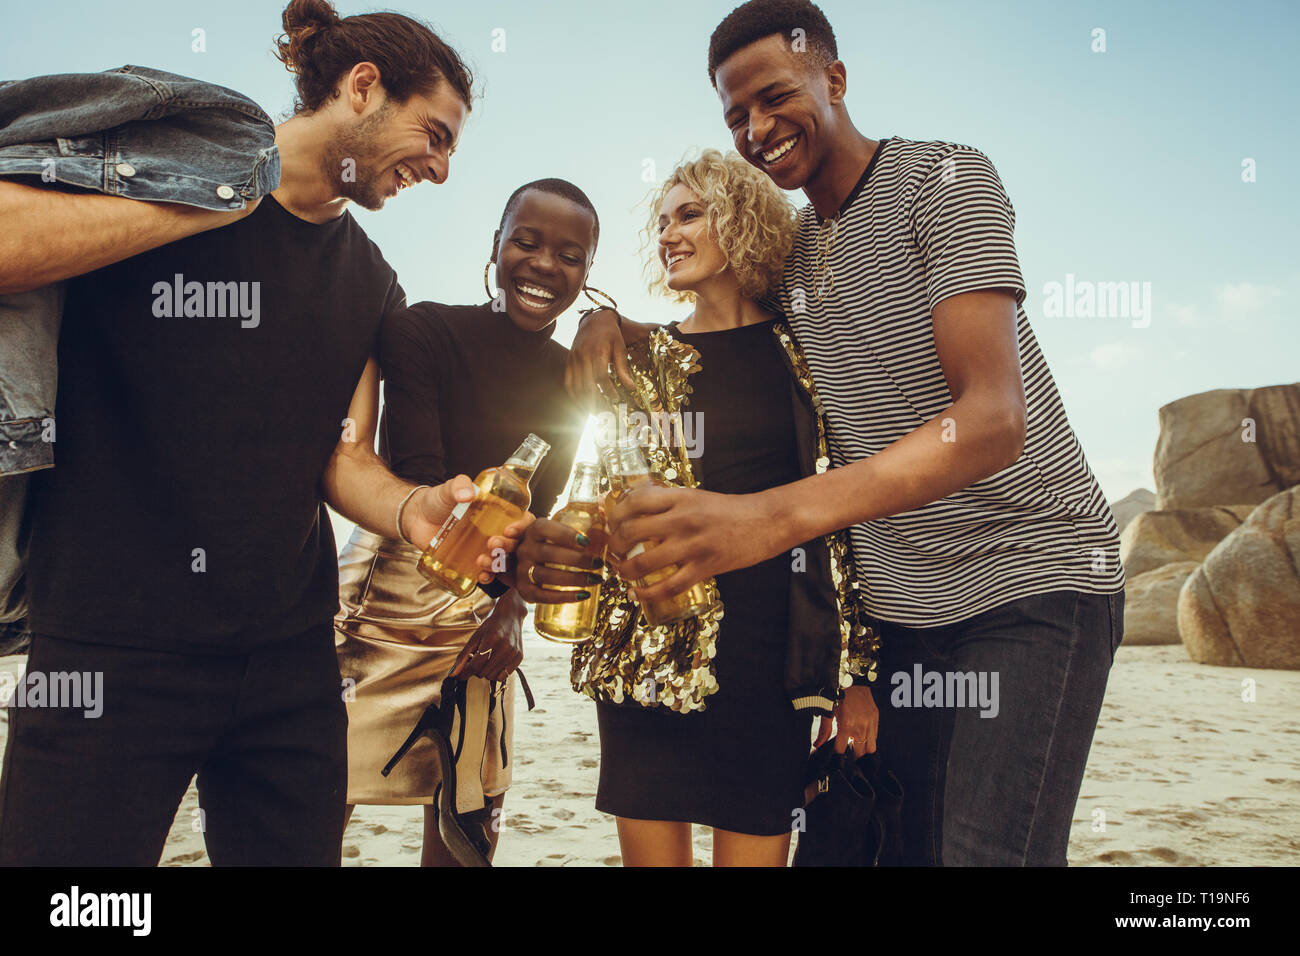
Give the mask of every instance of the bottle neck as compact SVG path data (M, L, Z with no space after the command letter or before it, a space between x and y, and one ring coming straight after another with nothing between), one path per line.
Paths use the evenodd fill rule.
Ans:
M639 445L630 440L625 443L620 443L617 449L616 471L626 483L631 483L638 477L649 477L649 467Z
M576 469L569 502L594 503L599 500L599 469L594 463L579 463Z
M506 461L504 467L521 479L526 485L536 471L540 463L550 449L550 445L534 434L530 433L524 441Z
M510 461L505 464L503 468L518 478L521 483L528 484L536 469L535 467L527 466L518 462Z

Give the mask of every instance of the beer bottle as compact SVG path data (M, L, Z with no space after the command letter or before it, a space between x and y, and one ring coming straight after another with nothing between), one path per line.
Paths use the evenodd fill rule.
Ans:
M710 608L713 604L704 583L700 582L675 597L661 600L642 605L642 612L648 625L655 626L671 623L699 615ZM616 467L621 486L620 496L643 484L665 485L651 476L648 465L635 437L618 442ZM633 588L645 588L668 578L679 569L675 564L654 572L643 579L631 582ZM627 557L631 558L656 546L658 541L639 542L628 551Z
M597 450L601 465L608 487L604 497L610 500L611 505L617 501L623 490L621 477L618 466L618 455L616 443L604 444L597 442Z
M584 462L577 465L570 497L564 508L553 519L589 537L597 557L604 558L607 538L604 519L599 502L599 470L597 464ZM578 643L590 637L598 608L600 585L565 589L590 591L590 597L579 602L551 604L539 602L534 613L534 627L544 637L560 643Z
M477 587L479 571L477 557L485 551L488 538L501 534L508 525L522 518L531 501L529 481L551 446L533 433L529 435L503 466L485 469L474 479L478 494L470 501L457 504L419 560L418 570L434 584L460 597L468 596Z

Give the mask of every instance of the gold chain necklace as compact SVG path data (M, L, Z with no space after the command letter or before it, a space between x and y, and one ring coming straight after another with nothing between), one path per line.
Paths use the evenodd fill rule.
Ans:
M837 235L839 218L838 214L834 217L823 221L819 227L816 243L814 262L813 292L815 300L819 303L831 295L834 289L834 276L830 261L830 256L833 244Z

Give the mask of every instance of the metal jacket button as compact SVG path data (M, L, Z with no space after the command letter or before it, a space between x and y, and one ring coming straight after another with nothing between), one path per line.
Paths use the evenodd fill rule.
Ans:
M226 200L233 198L235 194L235 190L231 187L227 185L222 185L217 188L216 192L219 198Z
M136 174L136 170L131 164L124 162L116 164L115 171L121 176L129 178Z

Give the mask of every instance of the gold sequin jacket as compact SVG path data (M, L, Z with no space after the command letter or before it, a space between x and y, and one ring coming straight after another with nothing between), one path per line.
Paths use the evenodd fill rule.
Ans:
M611 574L602 587L593 639L575 646L570 677L575 689L601 701L646 706L661 706L682 712L705 709L708 696L718 689L713 665L720 622L725 610L718 600L715 609L687 621L652 628L646 625L622 581ZM804 570L791 573L785 688L793 707L829 714L846 686L875 680L879 647L878 624L865 610L845 533L838 532L804 543ZM698 487L682 435L682 416L690 402L689 376L701 370L699 351L673 337L669 328L658 328L645 340L629 348L629 361L636 386L633 391L617 382L617 395L608 395L613 415L627 434L635 434L638 426L652 422L647 458L653 475L671 485ZM830 466L825 423L810 371L794 334L779 320L772 327L791 375L790 385L801 474L807 476L824 472ZM706 584L717 598L716 584L711 578Z

